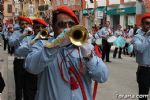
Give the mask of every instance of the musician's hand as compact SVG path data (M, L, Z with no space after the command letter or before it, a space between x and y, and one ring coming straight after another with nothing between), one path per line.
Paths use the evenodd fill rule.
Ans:
M146 36L150 36L150 29L146 34Z
M107 38L109 36L107 35L101 35L102 38Z
M92 51L94 48L94 47L91 43L91 39L88 39L87 43L83 44L85 45L80 46L82 55L84 57L89 57L90 54L91 56Z
M67 29L65 29L57 36L58 37L50 42L46 42L44 45L44 47L51 48L58 46L61 47L65 46L69 44L70 44L70 42L67 34L65 33L69 30Z
M39 32L34 39L31 40L29 44L32 45L38 40L40 39L40 32Z
M34 40L38 40L42 38L40 36L41 34L39 31L38 33L35 37Z
M27 36L32 34L29 34L29 30L31 33L33 31L31 27L26 28L24 29L23 36Z
M57 37L58 39L59 37L61 42L59 46L61 46L59 47L65 46L71 43L69 39L67 34L65 33L67 32L71 29L67 28L63 30L63 32ZM63 37L64 37L63 39L62 37ZM62 39L61 41L61 37Z

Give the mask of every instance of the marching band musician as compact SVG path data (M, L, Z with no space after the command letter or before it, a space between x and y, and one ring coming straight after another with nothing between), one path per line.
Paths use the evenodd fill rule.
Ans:
M132 43L130 43L134 35L134 30L133 25L130 25L129 34L128 32L128 37L130 41L128 43L128 47L130 44ZM134 50L130 53L130 57L134 56L135 58L135 54Z
M18 48L16 53L19 55L21 55L25 57L32 51L32 45L39 40L40 40L40 36L39 38L40 33L44 28L45 30L48 25L44 20L40 18L37 18L32 20L33 22L33 30L34 34L30 33L32 34L25 33L30 36L25 37L21 43L22 45ZM44 40L47 40L48 38L49 37L45 37ZM43 41L42 39L41 43ZM40 49L40 48L41 47L37 48ZM34 43L31 43L32 42Z
M13 25L12 24L8 24L7 29L7 30L4 34L5 38L7 42L8 53L11 55L13 54L13 47L10 47L8 42L9 40L9 39L13 33L14 31Z
M30 44L32 40L38 37L39 33L41 30L46 28L48 24L42 19L38 18L36 19L34 19L33 22L33 26L34 34L25 33L28 35L22 40L21 45L22 46L19 46L16 52L16 54L22 56L26 57L28 54L29 53L32 51L32 44L34 43ZM29 94L33 97L26 99L29 100L33 100L35 99L35 95L37 90L37 75L32 74L28 72L26 73L28 73L28 77L27 78L31 79L27 81L29 82L27 83L31 86L29 87L28 88L32 90L32 95L31 93ZM34 50L34 51L42 48L40 47L42 46L37 45L39 46L34 46L34 48L37 48L35 49Z
M118 24L117 29L114 33L114 34L116 37L123 36L123 31L121 30L122 26L120 24L119 26ZM116 47L115 48L113 55L113 59L114 57L115 59L118 51L118 48L119 48L119 51L118 58L122 59L120 58L122 58L121 55L122 51L122 47Z
M21 55L19 55L17 54L17 50L21 44L22 40L27 36L26 31L27 33L28 29L32 29L30 27L32 24L32 20L29 18L22 16L20 16L18 17L20 26L21 29L19 30L14 31L14 32L10 38L9 39L9 44L10 46L14 46L15 50L14 52L14 56L15 56L13 64L14 64L14 72L15 86L15 90L16 100L22 100L22 97L25 100L34 100L34 96L35 96L36 89L33 88L35 87L34 83L31 82L34 80L35 80L35 76L33 76L29 73L23 68L24 64L25 57Z
M124 33L123 36L126 40L125 46L123 48L123 53L124 55L128 55L128 50L127 50L129 42L128 39L129 41L128 34L130 26L128 25L126 29L124 29Z
M139 95L148 95L150 87L150 13L145 13L142 18L141 21L142 29L140 29L136 35L134 37L131 43L133 44L133 47L135 51L136 55L136 62L138 63L138 67L136 75L137 75L137 81L139 89ZM148 98L146 97L142 98L139 98L139 100L148 100Z
M99 58L92 53L92 47L91 43L83 45L80 48L74 45L68 41L62 41L59 46L54 47L50 48L44 47L40 50L36 52L32 52L27 56L25 64L26 69L31 73L36 74L38 74L38 89L37 93L36 98L35 100L92 100L91 85L92 80L97 80L97 81L102 83L106 81L108 77L108 71L107 67L100 58ZM54 32L54 36L52 40L51 41L56 39L56 38L62 34L60 33L65 31L63 30L67 28L67 29L79 24L79 22L76 16L72 10L66 6L61 6L59 7L53 11L53 17L52 22Z
M106 57L106 62L111 62L109 56L110 52L111 44L107 42L108 35L109 36L113 35L113 34L112 30L110 26L110 22L108 21L106 21L105 26L95 34L96 39L97 37L102 38L102 61L103 59L103 62Z

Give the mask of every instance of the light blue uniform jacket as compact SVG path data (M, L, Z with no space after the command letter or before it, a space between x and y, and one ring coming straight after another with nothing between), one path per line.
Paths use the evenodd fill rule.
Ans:
M150 65L150 32L149 35L145 36L144 37L145 32L144 32L140 29L138 32L138 34L134 36L134 37L131 43L133 44L133 47L135 51L136 55L136 62L140 65Z
M21 42L23 38L21 38L21 34L23 34L19 31L21 30L16 30L16 32L15 30L9 39L9 45L12 46L16 47L16 49L19 45L20 47L20 42Z
M28 71L34 74L38 74L38 89L36 97L36 100L80 100L84 99L82 97L81 89L79 88L75 90L71 90L70 87L70 85L63 80L62 80L60 72L58 65L62 62L61 66L62 66L63 73L66 80L69 80L70 77L68 73L68 68L70 67L70 63L74 65L74 66L79 72L79 54L75 46L71 45L67 47L60 47L62 48L56 47L50 49L45 47L44 47L38 51L29 53L26 59L25 63L25 67L27 70ZM83 61L83 58L82 60L86 69L86 73L82 73L82 79L86 93L88 100L92 100L92 92L91 88L92 84L92 80L95 80L101 83L105 82L108 78L108 69L107 67L101 59L94 55L89 61ZM70 52L72 51L73 49L73 52L66 57L65 56ZM65 61L62 61L64 58L65 57Z
M18 48L21 44L20 44L23 39L23 37L21 37L22 33L21 34L21 30L17 30L13 32L13 33L9 38L9 43L10 47L14 47L15 48L14 55L18 57L22 57L18 55L17 54L16 52Z
M101 36L107 36L108 30L106 27L103 27L103 28L98 31L98 32L94 34L94 36L96 39L101 38L103 37Z
M33 38L34 40L35 35L29 35L31 36L27 36L20 42L20 46L17 48L16 53L17 55L25 57L29 54L27 53L29 53L33 50L31 48L33 47L28 43L30 43Z

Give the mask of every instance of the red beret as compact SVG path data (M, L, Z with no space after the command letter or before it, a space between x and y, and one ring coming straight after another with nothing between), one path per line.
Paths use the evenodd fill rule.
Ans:
M29 18L22 16L18 16L18 18L19 20L27 22L27 23L32 24L32 20Z
M141 21L142 21L146 18L150 18L150 13L145 13L142 18Z
M33 23L38 23L46 27L48 26L48 23L43 20L44 19L37 18L33 20Z
M79 24L79 21L76 15L75 14L69 7L65 6L61 6L59 7L54 11L57 11L62 12L67 14L71 17L72 17L76 24Z

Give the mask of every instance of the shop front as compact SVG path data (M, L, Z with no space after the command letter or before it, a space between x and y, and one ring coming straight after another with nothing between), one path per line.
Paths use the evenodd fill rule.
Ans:
M112 22L112 26L115 30L117 28L115 27L119 24L123 26L124 27L126 27L128 25L134 25L136 21L135 20L136 11L136 7L132 6L134 7L130 7L118 8L110 9L106 11L107 16L111 17L110 18L111 24Z

